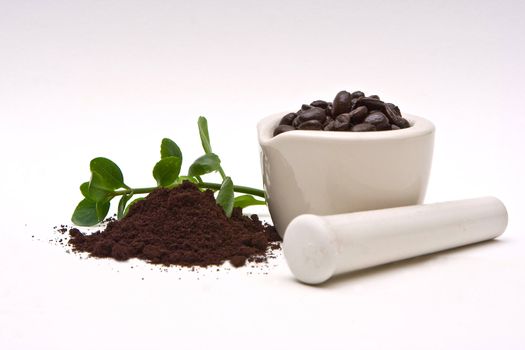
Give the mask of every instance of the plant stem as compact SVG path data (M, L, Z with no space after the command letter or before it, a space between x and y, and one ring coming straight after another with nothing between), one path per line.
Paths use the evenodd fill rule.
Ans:
M135 188L119 190L112 193L114 197L115 196L130 194L130 193L137 194L146 194L152 192L159 187L145 187L143 188ZM234 192L254 195L265 199L265 194L263 190L253 188L244 186L234 185ZM198 186L200 188L205 188L215 190L219 190L222 184L205 182L201 182L194 185Z
M234 192L249 194L257 196L263 198L265 198L265 194L263 190L253 188L244 186L234 185ZM206 188L215 190L219 190L221 186L221 184L205 182L200 182L202 183L197 183L196 185L201 188Z
M154 190L158 188L159 187L145 187L143 188L133 188L121 190L114 191L112 194L115 196L124 195L133 193L134 195L137 194L145 194L150 193Z
M218 170L220 174L222 179L224 180L226 177L226 175L222 167L220 165Z

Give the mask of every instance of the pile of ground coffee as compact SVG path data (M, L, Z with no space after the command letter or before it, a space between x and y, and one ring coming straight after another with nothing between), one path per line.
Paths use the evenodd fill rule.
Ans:
M235 208L231 217L227 217L221 207L216 204L212 191L201 192L195 185L188 181L171 190L161 189L156 190L130 208L129 213L121 220L110 221L105 229L91 234L84 234L75 228L69 229L70 238L69 243L75 251L87 252L94 257L107 257L122 261L132 258L138 258L154 264L190 266L202 266L219 265L226 261L237 267L244 265L246 261L261 262L266 261L269 253L280 246L280 238L273 226L262 223L256 215L249 217L243 215L241 209Z

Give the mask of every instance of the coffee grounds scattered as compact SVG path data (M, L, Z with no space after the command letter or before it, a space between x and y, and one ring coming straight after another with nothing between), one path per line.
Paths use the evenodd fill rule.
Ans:
M134 204L122 220L109 221L105 229L87 235L74 228L69 230L70 238L69 243L76 252L88 252L91 257L111 258L121 261L138 258L154 264L188 266L188 267L218 265L228 261L235 267L243 266L247 262L265 262L273 250L279 249L281 239L273 226L262 223L256 215L244 216L240 208L235 208L231 217L227 217L221 207L217 205L212 191L208 190L203 192L190 182L186 182L173 189L158 189L148 195L145 199Z

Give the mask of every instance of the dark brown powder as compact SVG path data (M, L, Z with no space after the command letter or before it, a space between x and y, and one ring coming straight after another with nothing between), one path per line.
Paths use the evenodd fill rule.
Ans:
M189 266L202 266L219 265L228 260L236 268L248 262L265 262L271 250L279 248L280 237L272 225L263 225L256 214L249 217L243 215L241 209L235 208L231 218L227 218L221 207L217 205L211 191L202 192L194 185L189 182L185 182L173 190L161 189L156 190L131 207L127 216L120 221L110 221L105 229L89 235L81 233L76 227L69 230L70 238L69 243L75 251L88 252L92 257L111 258L122 261L132 258L138 258L154 264Z

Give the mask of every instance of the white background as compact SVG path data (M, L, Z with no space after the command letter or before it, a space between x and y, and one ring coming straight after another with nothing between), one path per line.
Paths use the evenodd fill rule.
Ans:
M268 349L525 349L525 246L522 196L523 184L525 48L523 44L525 3L518 1L227 1L0 1L0 211L3 223L0 235L0 349L66 349L237 348ZM341 89L375 93L406 111L433 120L437 129L433 168L426 201L433 202L495 194L507 204L510 220L506 233L497 241L377 268L336 279L318 288L296 283L281 257L262 270L247 267L236 270L190 272L172 268L167 271L138 262L122 263L80 258L48 242L56 224L67 223L79 196L77 186L89 178L88 161L95 156L108 156L121 166L128 184L141 187L154 184L150 171L157 159L160 138L171 137L181 145L187 164L201 153L196 124L198 115L208 116L213 145L235 182L260 187L261 181L255 126L259 119L273 112L292 109L318 98L331 99Z

